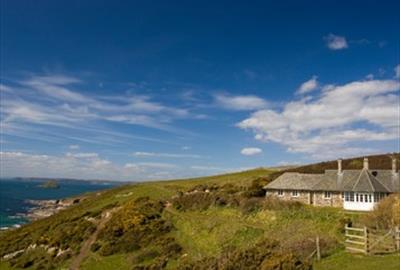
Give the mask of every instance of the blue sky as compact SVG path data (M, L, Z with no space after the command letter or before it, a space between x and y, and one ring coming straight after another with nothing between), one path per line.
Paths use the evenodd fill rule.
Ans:
M141 3L122 1L17 1L2 1L1 16L1 176L69 177L90 179L145 180L205 175L256 167L304 163L366 154L399 151L400 27L398 12L400 5L394 1L347 1L316 2L312 1L255 1L251 3L235 1L189 1L145 1Z

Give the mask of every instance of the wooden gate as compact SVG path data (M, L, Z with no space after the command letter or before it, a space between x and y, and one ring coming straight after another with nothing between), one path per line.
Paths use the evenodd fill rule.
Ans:
M351 252L369 254L379 254L392 253L400 251L400 231L399 227L384 231L381 231L369 229L367 227L361 228L350 227L346 225L345 228L345 246L347 251Z

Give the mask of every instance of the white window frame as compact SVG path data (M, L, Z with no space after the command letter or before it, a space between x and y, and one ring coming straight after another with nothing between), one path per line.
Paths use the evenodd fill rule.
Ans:
M283 197L284 195L284 191L282 190L278 190L277 193L278 197Z
M324 199L331 199L332 193L329 191L324 191Z
M299 197L299 191L297 190L292 190L291 195L293 197Z

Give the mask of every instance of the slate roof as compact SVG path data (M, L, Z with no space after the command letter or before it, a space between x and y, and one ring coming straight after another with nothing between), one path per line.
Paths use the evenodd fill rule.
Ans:
M326 170L324 174L311 174L289 173L285 173L263 188L267 189L308 190L319 191L342 191L365 192L376 192L391 193L400 191L400 184L399 173L393 174L391 170L344 170L340 176L336 170Z
M272 182L268 184L265 188L270 189L282 189L303 190L309 190L313 188L313 186L320 182L322 179L323 175L319 174L306 174L287 172L289 173L285 173Z

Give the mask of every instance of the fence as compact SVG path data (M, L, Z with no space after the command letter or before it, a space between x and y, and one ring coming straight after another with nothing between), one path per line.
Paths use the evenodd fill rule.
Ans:
M311 260L315 257L317 258L315 259L319 261L321 258L320 243L318 235L315 239L315 241L316 249L314 250L313 251L308 257L308 259L312 259ZM314 242L314 239L308 239L313 242Z
M369 229L366 227L360 228L350 227L346 225L345 228L345 242L346 250L350 252L369 254L379 254L392 253L400 251L400 230L398 226L392 229L386 231Z

